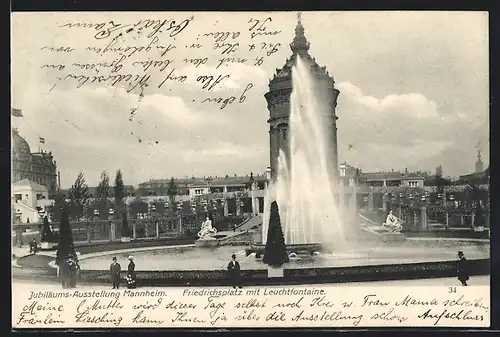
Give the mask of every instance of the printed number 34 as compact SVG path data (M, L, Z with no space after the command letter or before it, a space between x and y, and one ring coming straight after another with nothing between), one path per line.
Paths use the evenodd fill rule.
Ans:
M448 289L448 293L456 293L456 287L449 287Z

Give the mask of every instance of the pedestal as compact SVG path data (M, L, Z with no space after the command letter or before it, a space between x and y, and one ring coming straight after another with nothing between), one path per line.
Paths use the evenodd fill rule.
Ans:
M132 224L133 239L136 240L137 238L137 230L136 223L135 220Z
M55 243L49 242L41 242L40 245L41 245L41 249L44 250L48 250L52 249L55 245Z
M374 209L374 196L373 192L369 192L368 197L368 209L369 211L373 211Z
M351 197L350 202L350 212L355 215L357 214L357 199L356 188L355 185L352 189Z
M427 222L427 216L426 207L424 206L422 207L421 208L421 227L423 230L427 230L428 229Z
M91 243L90 242L92 241L92 237L91 226L89 222L86 226L87 242Z
M206 248L211 247L217 247L219 244L219 240L218 240L214 238L209 238L207 239L199 239L195 241L195 246L198 247L202 247Z
M251 203L252 210L252 214L255 215L256 213L256 202L255 198L254 194L255 196L254 190L252 185L252 189L250 193Z
M282 278L284 274L284 269L283 267L279 268L276 268L268 266L267 270L268 278Z
M182 233L182 216L180 216L178 220L178 225L177 232L180 236Z
M110 241L115 241L116 239L116 224L112 222L111 221L110 228Z

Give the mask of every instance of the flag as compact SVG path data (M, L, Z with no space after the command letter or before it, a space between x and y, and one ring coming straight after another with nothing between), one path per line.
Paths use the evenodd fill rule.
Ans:
M41 137L39 137L39 143L41 144L45 144L45 139Z
M11 115L14 117L23 117L22 110L13 108L11 110Z

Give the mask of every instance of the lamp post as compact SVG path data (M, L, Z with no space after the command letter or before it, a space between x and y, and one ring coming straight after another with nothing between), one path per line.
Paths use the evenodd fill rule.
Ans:
M116 240L116 223L112 220L114 220L114 211L111 207L108 212L109 218L108 220L110 224L110 241L112 241Z
M23 229L21 226L22 221L21 220L22 212L18 209L17 209L14 214L15 215L16 231L16 240L18 244L18 245L20 249L23 245L23 239L22 235L23 233Z
M191 209L193 216L192 214L192 218L194 222L194 224L191 224L190 230L194 227L192 226L196 227L196 225L198 222L198 217L197 204L196 199L192 199L190 202Z
M240 201L239 197L236 197L236 216L240 216L241 212Z
M41 208L38 212L39 217L38 222L39 220L39 227L38 225L39 230L40 238L41 239L43 232L43 224L46 214L46 212L42 209Z
M155 228L156 238L159 238L160 235L159 230L159 223L157 217L157 211L155 203L150 206L150 215L154 225L155 225Z
M179 235L182 234L182 216L183 202L181 201L180 200L177 204L178 222L178 227L177 232Z
M171 230L171 206L169 202L167 200L165 203L165 216L167 220L168 226L168 230Z
M203 207L203 211L205 212L206 217L208 217L208 203L206 199L205 198L202 202Z
M95 230L96 226L100 220L100 211L97 209L95 209L93 213L94 217L94 223L92 226L91 231L91 235L90 233L91 238L89 241L89 242L94 239L95 239Z
M46 215L46 213L44 209L40 209L38 212L39 217L39 221L43 222L44 219Z
M385 215L388 211L388 201L389 197L387 192L386 192L382 194L382 209Z

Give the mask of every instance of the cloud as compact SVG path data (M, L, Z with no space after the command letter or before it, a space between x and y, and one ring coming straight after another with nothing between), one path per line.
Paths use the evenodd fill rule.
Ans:
M456 159L452 158L455 153L468 153L473 155L475 143L479 140L473 140L463 136L477 134L485 131L484 124L484 118L472 121L461 111L443 114L436 103L419 93L390 94L380 98L364 94L363 90L350 82L342 82L337 85L341 93L339 97L338 112L339 154L341 158L366 170L401 169L405 167L421 170L429 170L444 162L456 163ZM461 166L462 171L471 165L466 163ZM352 144L352 150L348 150L344 144ZM458 151L457 148L469 148L465 151Z
M255 157L268 150L267 148L262 148L256 145L246 146L239 145L235 143L222 141L217 141L212 144L199 149L187 149L182 152L182 158L188 162L193 162L216 161L222 159L230 158L233 160L244 160L251 161Z
M226 123L227 119L222 116L211 113L200 111L187 107L184 101L181 97L175 96L175 97L158 94L154 94L150 95L146 95L139 103L138 113L142 110L147 110L151 108L161 113L161 117L166 118L170 124L187 127L210 127L216 125L223 125Z
M430 100L420 93L412 93L396 95L394 94L388 95L380 99L369 95L364 95L362 90L358 87L348 82L342 82L337 85L341 92L349 99L367 107L377 112L381 112L386 114L393 113L411 114L412 118L421 119L439 118L436 102Z

